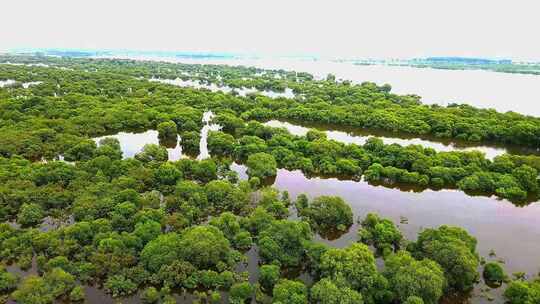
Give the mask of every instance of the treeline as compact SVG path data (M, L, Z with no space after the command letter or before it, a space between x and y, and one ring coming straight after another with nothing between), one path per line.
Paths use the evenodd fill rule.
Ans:
M253 119L285 118L313 122L331 123L362 128L431 136L447 139L456 139L472 142L480 142L507 143L540 148L540 119L511 112L500 113L490 109L479 109L471 106L454 104L447 107L421 104L418 96L412 95L401 96L391 93L391 85L378 86L372 83L355 84L330 77L323 80L314 80L313 76L305 73L288 72L280 70L263 70L254 68L213 65L194 65L159 62L144 62L132 60L123 60L3 56L0 61L27 63L44 62L55 68L32 67L5 65L0 67L0 79L9 78L21 81L38 80L45 81L58 78L68 74L92 73L93 77L107 77L129 79L147 79L156 78L193 80L238 88L247 87L262 90L282 91L286 88L292 88L298 97L294 99L279 98L275 100L255 94L246 98L239 97L233 102L241 108L234 108L238 113ZM152 85L134 84L117 88L116 95L129 96L125 89L143 86L138 92L140 96L150 88L159 92L150 92L159 94L162 89ZM93 92L85 91L93 95L102 95L111 94L110 90L99 89ZM73 69L73 71L59 70L59 68ZM101 81L97 86L108 85ZM38 76L43 73L56 75L50 75ZM95 87L91 84L85 88Z

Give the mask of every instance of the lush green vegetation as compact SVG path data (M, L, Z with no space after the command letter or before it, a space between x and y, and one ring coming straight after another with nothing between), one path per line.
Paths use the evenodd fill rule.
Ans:
M489 283L493 284L498 285L502 284L507 278L506 274L505 274L504 270L500 264L496 262L489 262L484 265L483 276L484 280Z
M261 185L260 180L275 176L277 168L298 169L309 175L339 176L354 179L364 177L372 183L405 183L424 187L455 188L519 200L538 196L539 157L505 155L490 161L478 152L438 152L419 146L385 145L375 138L362 145L347 145L327 139L322 132L311 131L305 136L294 136L285 130L266 127L253 119L283 117L399 131L448 137L518 143L537 147L540 122L535 118L458 106L445 108L420 105L416 97L391 94L389 86L356 85L331 79L316 82L310 74L241 68L127 61L36 57L4 57L0 60L22 63L44 62L51 67L0 65L0 79L14 79L19 82L42 81L26 88L16 84L0 90L0 263L27 271L35 264L38 274L20 277L0 266L0 295L23 304L45 304L57 301L82 301L85 297L84 285L95 284L115 298L134 294L140 290L144 303L172 303L174 292L189 291L199 300L221 301L220 292L228 292L230 303L243 303L253 298L262 302L271 298L274 303L436 303L447 294L469 291L478 280L479 257L476 251L476 239L460 228L444 226L421 231L416 242L407 242L393 222L370 213L361 223L358 243L334 249L314 240L316 233L324 237L324 230L347 231L354 221L351 209L340 197L298 197L295 202L298 218L291 219L289 195ZM149 144L133 158L123 159L119 141L108 137L97 143L91 138L121 131L156 129L161 139L181 137L182 148L197 153L201 139L202 115L207 110L214 111L222 130L208 133L208 148L213 157L205 160L182 159L170 162L165 147ZM296 99L270 98L255 94L246 97L168 85L149 81L150 77L171 79L177 77L226 85L280 91L291 87L297 94ZM536 283L513 281L505 295L514 304L520 298L536 300ZM250 273L238 270L252 253L261 263L257 285L249 282ZM250 181L240 181L230 167L233 160L247 165ZM376 256L368 244L383 253L384 270L377 267ZM314 279L313 286L299 279L299 273L309 274ZM59 227L47 226L46 219L61 221ZM485 265L491 278L498 272Z
M0 79L43 82L26 88L12 87L1 90L1 122L0 156L21 155L28 159L53 159L61 156L70 161L88 159L97 153L104 153L87 137L134 129L158 128L162 137L168 137L176 131L187 138L182 143L188 151L197 152L197 131L202 125L201 116L209 108L218 114L214 120L223 127L222 132L211 132L208 141L210 153L217 156L230 156L242 162L247 161L251 174L260 178L274 175L272 156L278 167L303 170L306 174L341 175L358 178L363 174L367 180L376 183L406 183L421 187L456 188L475 193L494 194L515 201L535 200L538 196L538 174L540 158L535 156L503 155L492 161L475 152L436 152L431 149L414 146L385 145L375 138L363 146L347 145L327 140L320 134L312 132L305 137L298 137L258 125L249 119L292 118L318 122L329 122L368 128L389 128L394 131L477 140L488 140L537 146L540 135L540 119L510 113L503 114L464 106L442 107L429 107L419 104L414 97L391 94L388 86L379 87L369 83L358 85L328 80L316 81L305 74L281 71L264 71L250 68L141 62L120 60L61 59L45 57L44 62L54 67L0 65ZM256 94L243 97L217 92L176 87L139 78L187 78L237 87L251 87L280 90L269 84L277 82L283 87L293 88L298 95L295 99L278 98L274 99ZM15 62L35 62L36 57L6 58ZM374 121L365 115L382 116Z
M210 133L208 141L210 151L216 155L229 156L241 162L247 153L264 153L272 155L278 166L291 170L300 169L307 175L346 176L355 180L363 175L368 182L389 184L400 183L414 185L421 187L444 188L458 188L464 191L488 195L492 194L518 202L538 198L538 171L540 167L540 158L533 156L504 155L497 157L492 161L487 159L479 152L437 152L432 149L419 146L384 145L380 139L370 137L365 145L345 144L327 139L321 132L310 132L305 136L295 136L282 129L271 128L254 121L250 121L232 131L238 137L219 131ZM273 167L273 163L270 159L259 166Z
M522 279L518 279L511 282L506 289L504 293L505 299L511 304L531 304L540 302L540 279L538 278L531 281L526 281Z
M232 183L226 179L228 165L216 159L197 161L187 159L171 162L152 155L154 151L142 151L148 156L122 160L102 155L72 164L61 162L34 163L19 157L1 159L2 207L4 221L14 218L27 203L42 206L43 216L64 217L72 213L75 223L67 222L57 229L40 230L40 220L28 223L27 228L17 228L7 223L0 224L0 257L5 264L13 263L24 269L30 267L32 259L36 260L39 275L22 278L19 285L17 277L3 270L0 276L0 285L4 294L9 294L20 303L50 303L55 299L80 299L85 296L80 284L98 283L114 297L129 295L149 284L156 287L144 290L143 297L148 302L169 298L171 290L197 288L210 291L230 290L231 302L239 303L262 292L283 303L341 303L335 300L353 303L361 299L366 303L404 302L414 295L427 303L433 303L452 288L465 291L479 275L475 271L467 276L452 272L478 263L474 248L476 241L463 230L443 226L439 229L423 231L409 253L402 251L385 255L387 267L383 273L376 268L374 254L365 244L355 243L346 248L330 248L314 241L310 222L316 227L326 224L322 212L350 224L350 209L340 198L320 197L307 204L310 215L303 221L288 220L289 197L271 188L253 189L247 181ZM250 274L235 271L235 266L246 259L244 252L256 245L263 264L260 268L259 285L251 285L246 280ZM392 224L370 214L364 221L366 230L375 227L373 234L378 243L393 244L399 237L383 237L397 232ZM306 268L318 282L311 288L300 281L283 278L286 269ZM112 140L109 149L119 149ZM256 202L249 199L258 192ZM210 292L203 297L210 297L216 293Z
M310 204L307 200L305 196L300 196L296 203L298 214L309 222L310 222L311 226L323 233L327 231L347 231L353 223L353 213L351 207L339 197L322 196L315 198Z
M374 246L379 251L385 255L385 256L400 249L403 238L401 233L390 219L382 219L376 214L369 213L361 223L362 227L358 232L360 241Z

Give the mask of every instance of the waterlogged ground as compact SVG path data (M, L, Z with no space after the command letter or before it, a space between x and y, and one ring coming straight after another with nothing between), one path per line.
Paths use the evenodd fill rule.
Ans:
M398 223L401 230L408 239L413 240L421 229L439 226L445 224L463 227L478 239L478 253L488 260L502 261L508 274L525 270L531 277L540 271L540 225L538 221L540 217L540 204L534 203L520 207L506 200L502 200L494 197L472 196L457 190L436 190L407 187L374 186L364 181L341 180L337 178L307 177L302 172L279 169L276 177L266 182L283 191L288 191L292 199L302 193L311 198L323 195L339 196L348 202L353 210L355 219L360 219L370 212L375 212ZM140 133L120 133L113 136L119 139L125 157L131 157L140 151L146 143L159 143L156 130ZM338 247L344 247L357 240L356 234L359 226L356 222L348 232L341 235L315 236L319 241ZM445 303L459 303L470 301L474 303L488 303L484 284L479 284L470 297L446 299ZM196 158L201 159L210 157L206 146L206 137L209 130L218 130L218 126L210 124L212 114L207 112L204 117L205 125L201 132L201 154ZM257 248L253 247L247 254L249 263L238 268L250 272L252 283L257 280ZM341 131L326 130L330 138L346 142L362 143L366 137L357 137ZM266 124L276 127L285 127L295 134L302 135L308 128L284 122L273 121ZM240 179L247 179L246 168L243 164L232 163L231 169L238 173ZM492 156L503 153L505 148L476 147ZM182 155L180 147L168 148L172 160L190 156ZM486 292L501 301L502 288ZM300 275L303 280L309 283L311 279L306 273L294 273L290 275ZM96 293L100 292L100 297L109 297L96 289ZM384 138L389 144L395 138ZM442 144L427 141L428 145ZM453 146L443 146L448 149L457 148ZM291 218L296 218L293 209ZM402 138L397 143L404 144ZM494 252L495 256L489 256Z

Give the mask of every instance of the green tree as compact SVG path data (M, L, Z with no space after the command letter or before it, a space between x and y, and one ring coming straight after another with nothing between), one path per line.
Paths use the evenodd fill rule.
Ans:
M275 176L277 173L277 164L275 159L272 155L262 152L249 155L246 164L248 168L246 173L251 177L257 177L261 179L268 177Z
M339 197L333 196L321 196L314 199L308 207L299 209L299 213L302 217L306 217L310 222L314 226L321 230L334 230L345 231L353 224L353 213L351 208L344 200Z
M436 229L425 229L419 234L417 242L411 244L409 248L415 257L419 259L428 258L438 263L443 268L448 283L450 287L458 291L465 291L471 289L479 277L477 269L479 264L479 260L476 251L476 239L468 234L464 229L444 225Z
M377 214L369 213L361 223L362 227L358 232L358 234L360 241L368 245L372 245L380 251L384 253L388 253L398 249L403 238L401 233L390 219L381 219Z
M273 290L273 303L288 304L308 304L308 294L307 287L302 282L283 279L278 282L275 286Z
M126 296L132 294L136 291L138 286L130 279L125 277L121 275L115 275L108 277L104 285L107 292L111 293L113 297L117 297Z
M160 298L160 294L158 290L154 287L149 287L145 289L141 296L141 300L145 303L149 303L149 304L158 302Z
M230 294L231 302L234 303L245 303L245 301L251 298L255 290L253 285L252 285L248 282L240 282L242 283L237 283L233 285L230 289Z
M15 290L12 294L13 299L18 303L25 304L47 304L52 303L55 298L49 287L45 282L43 278L34 275L30 275L22 281L21 285Z
M189 262L200 269L206 269L216 267L220 262L224 263L228 262L232 250L228 241L220 230L212 226L197 226L187 230L183 233L178 245L179 247L179 257L184 260Z
M502 267L499 263L495 262L489 262L484 265L483 276L485 281L491 283L498 284L502 284L502 282L506 280L506 275L503 268Z
M280 270L279 266L275 265L262 265L259 269L259 282L261 286L267 290L272 290L274 286L278 281L280 277Z
M157 125L157 130L160 138L176 138L178 130L177 131L177 126L175 122L170 120L168 121L162 122Z
M55 268L44 275L44 279L51 293L53 294L55 298L64 295L68 295L75 286L75 278L70 274L59 268Z
M192 131L188 131L190 132L185 132L181 134L181 141L180 143L182 147L182 149L189 153L193 153L194 154L199 152L201 139L200 132Z
M143 148L141 152L135 155L135 159L146 163L154 161L155 162L164 162L168 160L168 153L166 148L155 144L148 144L143 147Z
M214 156L230 155L234 152L236 142L232 135L217 131L210 131L208 134L207 144L210 154Z
M336 284L332 280L327 278L323 278L312 287L310 294L311 303L324 304L363 304L363 299L361 294L347 286L347 284L343 283Z
M380 297L387 292L387 284L386 280L382 275L378 273L374 256L370 249L365 244L355 243L346 248L331 248L322 254L319 268L321 273L322 277L326 277L336 281L342 280L349 283L353 289L359 291L362 295L367 303L373 303L375 299Z
M389 285L400 302L404 302L409 298L413 296L419 297L427 304L433 304L437 303L443 294L446 284L443 270L437 263L428 259L424 259L420 261L415 260L407 251L401 251L396 254L389 256L386 260L384 274L389 281Z
M149 242L140 253L141 261L148 271L158 272L162 266L171 264L171 263L179 258L180 235L174 233L167 233L159 236L155 239Z
M79 285L78 285L74 287L70 293L69 296L70 301L75 302L79 302L84 300L85 298L85 292L83 287Z
M4 268L0 266L0 293L5 293L10 291L16 288L19 279L16 275L9 272Z
M40 205L33 203L26 203L22 205L18 215L17 216L17 222L24 226L33 226L41 223L43 219L44 215L44 210Z
M504 292L504 296L509 304L533 304L540 303L540 280L536 279L535 281L529 282L522 280L516 280L511 282L508 286Z
M277 220L279 221L274 221L264 230L260 233L258 242L260 255L265 262L277 262L284 266L299 266L302 260L304 252L304 242L312 238L312 234L309 225L304 222L295 222L284 220Z

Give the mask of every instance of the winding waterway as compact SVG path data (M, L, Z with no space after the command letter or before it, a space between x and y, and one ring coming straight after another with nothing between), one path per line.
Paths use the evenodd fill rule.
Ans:
M450 140L446 141L442 141L438 138L430 137L420 138L412 136L399 135L399 134L381 131L363 130L356 128L331 125L303 123L275 120L271 120L264 123L267 126L287 129L292 135L304 136L311 129L316 129L325 133L329 139L335 140L343 143L363 145L370 137L378 137L386 144L398 144L402 146L413 145L421 145L424 147L428 147L440 152L457 151L479 151L485 154L487 158L492 159L497 156L507 153L511 154L528 155L540 155L539 149L506 145L491 145L479 144L475 145L470 143Z

